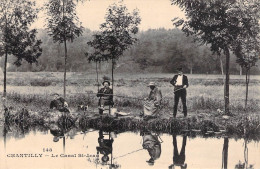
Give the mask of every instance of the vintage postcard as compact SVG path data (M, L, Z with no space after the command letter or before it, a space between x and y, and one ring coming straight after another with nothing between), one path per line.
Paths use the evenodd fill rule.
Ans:
M260 46L260 5L259 1L243 0L224 1L220 0L203 1L199 0L0 0L0 169L120 169L247 169L260 169L260 149L259 145L260 133L260 70L259 66Z

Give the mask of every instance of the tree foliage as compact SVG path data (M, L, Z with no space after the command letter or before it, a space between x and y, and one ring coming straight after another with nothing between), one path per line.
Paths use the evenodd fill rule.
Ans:
M6 96L6 72L8 59L8 55L12 55L16 58L14 62L15 65L20 66L24 60L31 64L37 62L37 60L41 54L42 50L40 46L42 42L36 38L37 31L34 29L30 30L29 27L34 22L37 17L38 9L35 8L35 2L28 0L1 0L0 3L0 52L0 56L5 55L4 68L4 96Z
M76 4L75 0L50 0L45 4L47 11L47 19L46 17L47 24L47 28L49 35L53 37L53 41L55 42L62 43L67 40L72 42L75 38L80 36L82 33L83 26L80 26L80 23L76 14Z
M127 49L137 41L137 37L132 36L138 33L138 25L140 24L141 20L139 16L138 10L135 10L131 13L129 13L127 7L123 4L113 4L108 7L105 19L105 23L101 24L100 28L100 32L94 35L94 39L87 44L94 48L94 52L88 55L89 61L94 61L98 62L112 60L117 60L123 53Z
M1 37L0 41L1 51L1 56L5 54L12 55L16 57L14 64L20 67L22 60L24 60L31 64L37 62L37 60L42 53L42 49L40 48L41 42L40 40L37 40L36 36L37 32L36 29L29 30L29 26L34 22L37 17L38 9L35 8L35 2L27 0L2 0L0 3L0 31Z
M198 0L171 0L172 4L175 4L181 7L185 12L188 20L178 19L174 19L173 21L176 26L181 26L182 24L182 29L188 36L193 35L197 41L198 41L202 44L209 44L213 53L219 54L223 51L226 57L226 66L225 105L225 109L226 113L229 113L229 73L230 53L231 51L235 53L239 51L238 50L247 39L253 40L255 36L259 34L259 30L255 28L257 28L259 24L259 20L257 20L255 16L257 8L253 7L257 5L257 1L252 1L251 5L248 5L249 8L245 8L245 3L249 3L251 1L233 0L228 1L216 0L210 0L206 1Z
M260 26L259 22L260 18L260 2L257 3L253 1L249 1L245 0L247 1L240 1L239 6L239 12L237 12L237 15L239 15L243 16L244 20L244 25L248 25L249 28L243 30L243 33L241 33L237 41L237 43L234 47L234 52L237 57L237 63L241 66L248 70L252 67L255 66L259 58L260 54Z
M174 28L176 29L155 29L139 32L136 36L138 40L130 49L126 50L120 59L120 63L118 63L115 70L122 72L137 72L135 73L148 72L171 73L176 71L177 62L178 58L184 57L183 65L183 69L185 73L191 72L191 68L188 63L192 61L192 72L196 74L202 74L206 73L211 74L221 74L220 62L219 58L211 53L209 46L204 45L200 47L198 43L194 43L192 37L187 37L180 29ZM25 61L22 61L22 65L18 67L14 65L10 64L8 71L46 71L55 72L57 71L62 72L64 68L64 48L62 44L56 43L53 42L52 37L48 36L47 30L38 29L37 37L42 40L41 49L42 47L42 55L38 59L37 64L32 64L32 66ZM68 57L67 67L68 71L79 72L95 72L95 63L87 64L88 59L85 55L86 51L91 52L92 50L90 46L86 45L86 39L92 40L94 32L87 29L83 29L82 36L74 39L73 43L68 43L68 56L74 56L72 57ZM231 54L230 67L230 74L239 74L239 68L240 68L236 62L237 57L233 54ZM108 72L108 67L110 71L110 63L105 61L98 71L103 72ZM251 67L250 74L259 74L260 72L259 67ZM11 56L9 58L9 63L15 62L15 57ZM3 65L3 60L1 60L0 65ZM226 63L224 59L222 63ZM245 68L243 68L243 72L245 72ZM259 59L257 63L258 65L260 60Z
M49 32L49 35L52 36L54 42L63 43L64 43L64 91L63 89L64 98L66 98L66 82L67 62L67 41L72 42L75 38L80 36L82 33L83 26L80 26L80 23L76 14L76 2L78 1L72 0L49 0L47 4L45 4L47 13L47 28Z

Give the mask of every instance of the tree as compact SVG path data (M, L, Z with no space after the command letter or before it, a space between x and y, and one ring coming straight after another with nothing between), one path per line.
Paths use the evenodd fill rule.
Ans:
M38 9L35 8L35 2L28 0L1 0L0 3L0 56L4 56L4 89L3 96L6 97L6 84L7 76L6 78L7 68L8 56L13 55L16 59L14 63L16 66L20 66L24 60L31 64L37 62L37 60L41 54L42 50L40 46L41 42L40 40L37 40L36 35L37 32L36 29L29 30L29 26L34 22L37 17Z
M254 66L256 66L256 62L257 62L260 55L260 26L259 22L260 16L260 3L254 3L251 1L245 1L239 3L240 8L240 12L236 15L243 15L245 19L244 23L245 22L249 24L247 25L250 25L250 29L246 29L244 30L244 34L241 34L238 39L238 43L234 47L234 52L237 57L237 62L240 66L241 68L245 68L246 80L246 92L245 107L245 111L247 107L248 93L248 88L250 80L250 69Z
M196 40L202 44L209 44L212 52L219 54L223 52L226 57L226 71L224 99L225 99L225 110L226 114L230 114L229 103L229 76L230 72L229 68L230 62L230 52L234 52L237 47L239 41L241 41L241 37L247 36L252 37L256 35L256 30L251 30L254 24L258 25L253 18L255 16L253 12L250 8L250 15L245 16L241 14L242 7L239 4L243 1L237 0L226 1L218 0L201 1L195 0L171 0L172 4L178 5L186 12L187 20L179 19L177 18L173 20L175 26L182 26L182 30L189 36L191 35L195 36ZM255 1L251 3L257 3Z
M66 82L67 62L68 57L67 54L67 41L72 43L74 39L82 34L83 27L81 26L80 25L78 18L75 11L76 11L76 4L75 0L48 0L50 1L46 4L45 4L47 12L47 29L49 33L50 36L52 36L54 42L63 43L64 43L64 91L63 89L64 98L66 98Z
M98 62L112 60L112 90L113 88L114 75L113 75L116 62L119 58L119 57L123 55L124 51L127 49L138 40L133 36L138 33L138 25L140 24L141 20L137 9L132 12L132 14L128 12L127 8L124 4L118 3L120 4L113 4L108 7L105 19L107 21L100 26L101 31L94 35L94 39L87 44L94 48L94 52L90 54L86 53L88 57L89 61L93 61Z

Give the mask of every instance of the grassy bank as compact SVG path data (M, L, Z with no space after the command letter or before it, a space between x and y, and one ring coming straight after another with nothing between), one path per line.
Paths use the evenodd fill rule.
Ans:
M194 116L196 115L185 118L175 118L177 119L169 118L170 119L162 118L158 118L146 120L141 119L137 118L113 118L109 116L97 117L87 117L85 116L80 118L79 123L80 128L85 131L89 128L103 129L112 131L115 130L120 132L127 131L147 130L156 132L161 133L173 133L177 134L186 133L190 135L202 135L206 137L209 136L226 136L240 138L246 138L250 139L259 140L260 138L260 123L258 115L254 115L249 117L243 116L237 117L233 117L229 119L224 119L221 117L217 117L210 119L205 116Z
M184 133L192 136L217 137L227 136L237 138L245 138L255 140L260 140L260 116L257 114L249 114L251 115L240 114L235 116L227 117L220 114L209 115L205 112L197 112L197 114L190 115L186 118L180 117L180 116L176 118L161 116L154 118L149 117L141 118L137 116L119 117L114 117L107 115L101 115L93 114L93 112L74 112L68 116L63 116L60 112L54 111L46 111L38 112L28 111L21 109L20 111L12 112L5 116L4 122L6 126L19 126L26 129L37 127L47 129L53 124L58 124L61 128L73 127L77 128L84 132L90 128L97 129L102 129L105 131L115 131L119 132L132 131L140 131L147 130L159 133L180 134Z
M102 127L129 130L139 130L147 126L152 130L171 133L172 132L178 132L187 131L193 133L197 131L204 134L213 131L217 133L223 130L226 134L243 136L250 135L259 134L260 90L260 76L252 76L249 88L249 95L248 108L245 113L244 109L245 89L244 76L231 76L230 91L230 105L233 116L228 119L223 118L223 114L224 104L223 99L223 80L221 75L188 75L190 85L187 92L188 119L182 119L182 108L180 103L177 119L172 119L173 99L173 88L169 82L173 75L171 74L145 74L131 75L116 74L116 78L114 92L114 98L115 106L119 111L128 112L131 116L130 118L114 119L109 117L101 118L92 118L93 114L97 114L97 108L98 98L96 97L97 85L95 74L73 73L68 73L67 99L68 105L75 119L82 119L79 121L81 128L98 128ZM27 73L8 73L7 100L8 107L12 107L12 114L16 116L21 113L22 108L28 110L30 116L28 124L47 125L56 121L59 116L49 109L49 105L52 99L51 94L55 92L62 94L63 86L63 81L61 73L50 73L46 72L34 73L31 72ZM142 109L143 102L140 99L147 97L149 92L147 85L151 81L156 82L161 90L163 95L163 107L160 112L160 118L156 119L152 119L147 122L137 118ZM83 112L77 111L77 106L82 104L88 105L90 109L86 112L88 116L83 116ZM3 110L1 110L1 117L3 122Z

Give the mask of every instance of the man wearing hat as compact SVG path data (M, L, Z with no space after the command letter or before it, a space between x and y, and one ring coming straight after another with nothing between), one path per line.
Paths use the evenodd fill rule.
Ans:
M143 148L147 150L150 156L150 159L146 161L149 165L154 165L155 161L156 160L160 158L161 152L161 142L159 140L158 135L154 134L153 134L150 132L144 132L142 137L143 137L143 145L142 143Z
M99 102L99 106L100 106L99 108L100 112L98 113L102 114L104 109L104 106L107 105L113 105L113 90L108 86L110 86L110 82L106 80L101 84L104 86L104 87L99 90L97 94L97 97L100 97Z
M175 75L171 81L170 82L174 87L174 91L175 95L174 100L174 104L173 117L176 117L178 104L180 97L182 102L183 108L184 117L188 116L187 115L187 111L186 100L187 93L186 89L189 85L188 83L188 79L186 75L184 75L181 67L179 67L178 69L177 67L178 75Z
M109 138L104 138L104 135L103 130L99 130L99 135L98 140L99 146L96 147L97 153L103 154L103 157L101 159L103 163L105 163L109 161L109 155L111 154L112 157L113 147L114 138L111 135L110 131L109 134Z
M153 115L157 114L160 106L161 105L162 95L161 91L157 88L155 83L154 82L150 82L148 86L151 90L149 94L148 98L145 98L144 107L144 115L152 116Z

